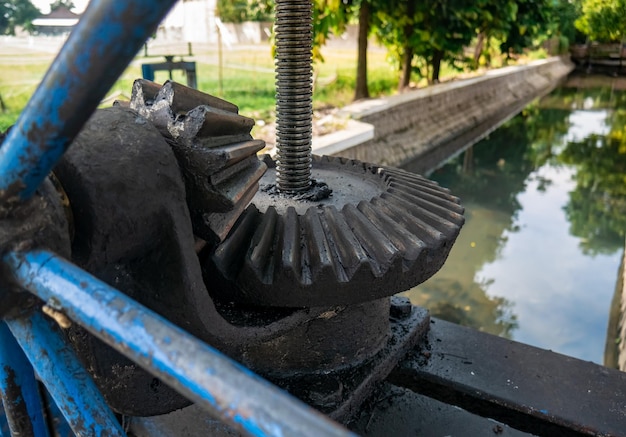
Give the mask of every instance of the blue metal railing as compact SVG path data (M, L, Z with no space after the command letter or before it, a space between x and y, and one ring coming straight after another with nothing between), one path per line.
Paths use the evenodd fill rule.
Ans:
M24 252L10 251L4 254L3 262L10 270L17 284L43 300L52 312L57 311L81 326L233 427L253 435L327 435L334 436L351 435L345 429L118 291L51 252L40 250ZM9 206L14 200L28 200L47 176L107 92L175 1L135 0L130 1L92 0L89 6L0 149L0 199ZM102 396L53 321L37 312L0 322L0 366L5 370L0 375L0 385L5 415L0 414L0 434L5 435L13 420L28 420L35 436L48 436L41 409L41 402L34 375L39 377L74 433L78 435L125 435ZM0 302L7 302L8 286L0 292Z

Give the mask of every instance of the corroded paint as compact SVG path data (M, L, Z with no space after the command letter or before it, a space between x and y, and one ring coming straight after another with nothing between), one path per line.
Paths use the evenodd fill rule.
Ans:
M46 251L35 251L23 254L12 253L4 258L14 271L18 283L48 303L53 299L55 308L62 311L75 322L80 324L93 334L149 371L154 375L232 426L251 435L344 436L352 435L348 431L253 373L126 296L66 261Z
M53 322L36 311L27 317L7 321L9 328L47 389L51 396L75 434L79 436L106 436L113 437L126 435L91 378L81 364Z
M1 421L0 425L5 423L10 430L10 435L25 436L48 437L49 435L44 418L41 400L39 394L38 386L33 369L4 322L0 321L0 395L2 399L0 406L4 405L5 420ZM4 431L0 430L0 436Z

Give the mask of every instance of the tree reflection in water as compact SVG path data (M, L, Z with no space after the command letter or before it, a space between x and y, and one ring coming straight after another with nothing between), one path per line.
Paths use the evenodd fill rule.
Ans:
M510 338L519 326L514 303L489 291L494 279L478 277L483 267L498 260L509 236L519 231L520 194L525 192L531 183L534 190L545 192L553 185L548 172L539 172L542 167L567 169L574 174L575 186L564 209L573 236L578 237L580 250L586 255L613 253L623 247L626 224L626 110L613 108L626 107L626 93L610 88L574 88L565 86L528 107L524 111L479 143L434 172L429 176L460 197L466 209L466 223L444 267L432 279L406 293L414 303L428 307L434 316ZM581 128L574 126L572 114L580 110L591 111L602 110L606 111L607 135L594 132L581 138L574 138L573 132Z

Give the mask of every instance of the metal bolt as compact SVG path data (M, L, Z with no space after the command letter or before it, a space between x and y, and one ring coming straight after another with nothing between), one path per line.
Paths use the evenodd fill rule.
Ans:
M276 183L278 190L289 193L296 193L308 190L311 184L312 99L312 60L311 56L312 44L312 0L277 0L275 20L276 44L277 128L277 146Z
M397 319L406 319L411 314L412 310L412 305L408 297L401 296L391 296L390 316Z

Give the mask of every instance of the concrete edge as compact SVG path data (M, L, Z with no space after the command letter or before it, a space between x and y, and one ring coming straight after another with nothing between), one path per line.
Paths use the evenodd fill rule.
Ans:
M522 65L511 66L490 70L479 76L471 78L451 81L383 98L363 100L348 105L340 111L340 115L348 116L357 119L418 99L443 93L503 76L519 71L534 69L541 66L557 62L561 62L561 57L552 57L535 61Z
M333 133L313 138L313 153L320 155L336 155L374 138L375 128L372 124L359 121L359 119L377 112L384 111L411 101L451 91L515 72L533 69L556 62L562 62L562 57L552 57L547 59L542 59L523 65L505 67L488 71L484 74L473 78L452 81L400 94L377 99L368 99L353 103L341 109L337 115L337 119L348 119L348 123L346 128Z
M315 155L333 155L374 138L374 125L349 119L346 128L329 134L318 137L314 137L312 141L312 150Z

